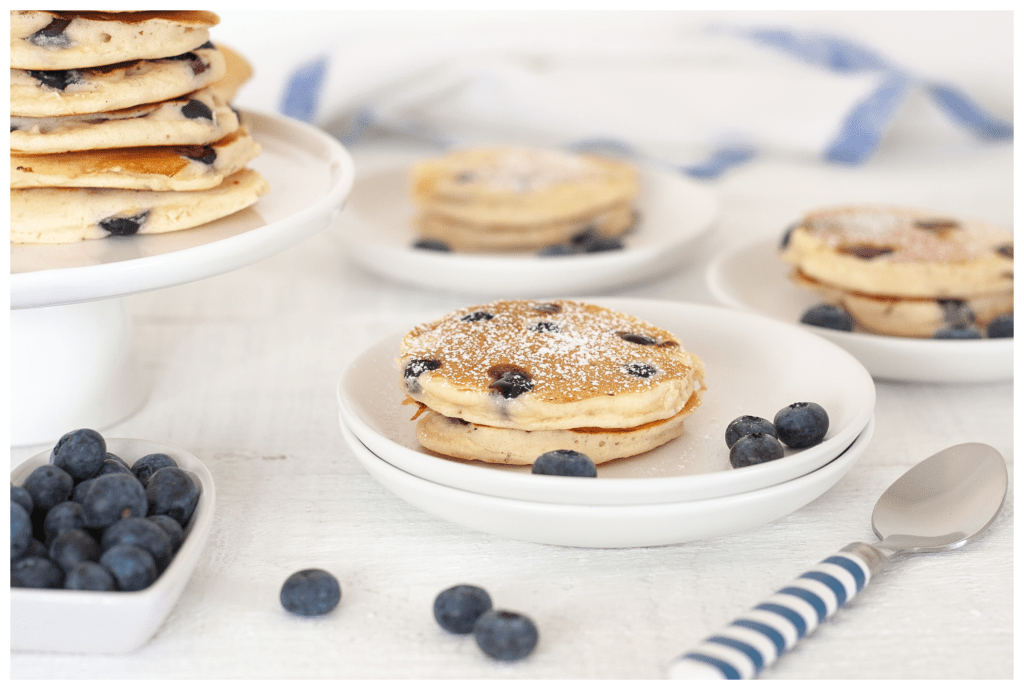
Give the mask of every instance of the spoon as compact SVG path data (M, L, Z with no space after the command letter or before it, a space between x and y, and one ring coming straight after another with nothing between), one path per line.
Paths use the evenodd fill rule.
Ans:
M978 443L966 443L945 449L918 463L893 483L878 500L872 514L872 525L880 543L853 542L823 561L729 625L721 634L710 636L690 651L675 658L669 668L669 678L749 679L756 676L858 594L879 573L892 555L955 550L974 539L992 523L1002 506L1007 491L1007 473L1004 459L993 447Z

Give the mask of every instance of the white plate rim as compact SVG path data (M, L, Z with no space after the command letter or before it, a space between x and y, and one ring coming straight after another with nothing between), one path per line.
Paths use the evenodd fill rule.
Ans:
M711 259L705 271L705 282L710 292L720 304L777 319L811 331L839 345L858 358L876 378L929 383L955 383L999 381L1013 379L1013 338L1004 338L957 341L898 337L856 332L844 332L798 323L796 319L789 320L779 312L770 313L744 300L737 292L733 275L729 271L729 264L751 254L776 258L778 241L770 238L762 239L726 249ZM757 275L760 285L769 290L775 281ZM821 301L808 292L804 308ZM788 270L779 258L776 272ZM964 367L965 360L979 363L973 367ZM761 262L770 271L771 263Z
M122 296L181 284L210 277L234 270L269 257L327 228L340 214L354 184L355 170L351 155L337 139L312 125L275 113L244 110L243 118L257 140L272 132L276 142L281 141L322 161L322 166L309 174L329 176L330 182L327 190L311 205L292 209L282 193L274 197L274 188L256 204L284 204L287 216L236 235L166 253L101 264L36 270L9 274L11 309L54 306ZM251 166L259 170L266 162L257 157Z
M359 441L352 430L342 423L341 431L357 461L375 480L400 499L433 516L476 530L518 540L554 545L593 548L625 548L669 545L723 536L757 527L794 512L827 492L846 475L870 442L874 429L873 415L852 445L819 469L792 480L753 491L694 501L631 505L583 505L529 501L481 494L433 482L395 467ZM493 513L502 515L497 520L487 517Z
M411 229L396 231L406 240L400 245L382 244L377 233L365 231L379 226L381 220L360 210L360 182L403 175L413 160L408 163L386 167L357 180L350 203L340 222L340 238L352 260L372 272L400 283L444 291L510 295L529 297L558 292L587 293L633 283L682 265L691 249L711 231L719 212L719 202L711 187L687 179L675 173L648 166L638 166L641 182L651 189L670 186L679 198L680 214L671 230L661 230L659 234L674 233L668 240L646 244L627 236L624 250L567 257L540 257L528 254L480 254L437 252L412 249L411 244L414 238ZM395 183L396 202L411 206L404 185L400 190ZM642 214L646 203L643 190L637 206ZM645 215L641 223L658 222Z
M345 383L363 360L388 343L394 343L397 352L397 336L392 336L370 346L348 364L337 385L339 415L355 435L375 453L406 472L458 488L525 500L590 504L655 503L703 498L747 491L792 479L817 469L843 452L856 439L873 416L875 389L871 377L855 359L839 347L801 329L765 317L714 306L667 301L620 298L587 300L627 313L640 313L643 306L673 310L682 315L703 314L705 319L723 319L780 330L825 350L860 379L849 383L859 387L863 402L857 406L858 412L842 430L831 429L829 437L817 447L790 454L783 460L721 473L653 478L603 478L598 482L579 484L571 478L538 476L497 471L484 465L442 461L427 453L408 448L374 428L372 420L363 419L357 411L357 392ZM722 441L722 452L728 454Z

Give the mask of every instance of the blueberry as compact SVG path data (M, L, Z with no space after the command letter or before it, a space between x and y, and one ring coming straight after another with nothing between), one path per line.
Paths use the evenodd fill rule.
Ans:
M601 237L596 228L592 226L587 226L570 237L569 244L574 247L579 251L588 251L589 246L600 239Z
M631 363L624 366L624 370L631 375L641 378L649 378L655 374L657 370L654 366L647 363Z
M414 359L409 361L403 373L404 378L411 379L415 379L423 373L427 371L433 371L441 367L441 362L438 360Z
M149 211L144 212L130 217L109 217L100 221L99 226L110 234L116 236L128 236L135 235L148 219Z
M1009 312L998 316L991 320L987 326L986 333L989 338L1013 338L1013 312Z
M146 490L134 475L123 474L109 474L95 479L86 493L82 504L86 528L103 529L120 519L133 516L145 517L149 506L146 495Z
M471 313L467 314L459 320L463 322L469 322L488 321L494 318L494 315L485 311L479 310Z
M827 304L820 304L806 310L799 321L804 324L835 330L848 332L853 330L854 323L850 314L842 306Z
M70 590L103 591L117 591L114 579L110 572L97 562L84 561L74 566L67 574L64 584L64 588Z
M11 564L10 585L13 587L59 589L63 586L64 578L64 573L58 566L46 558L40 557L28 557L19 559Z
M575 247L569 244L552 244L541 248L537 253L538 256L566 256L578 254L579 250Z
M181 111L182 115L189 119L204 119L213 120L213 115L212 111L208 106L202 102L194 99L191 99L182 106Z
M585 454L571 450L553 450L539 456L532 465L532 474L567 476L584 477L597 477L597 471L594 462Z
M119 463L126 468L130 470L130 465L117 455L113 453L108 450L106 454L106 460L108 461L112 460Z
M438 594L434 602L433 609L435 619L444 630L456 634L466 634L471 633L478 618L484 613L492 608L492 602L490 596L484 589L471 585L464 584L451 587Z
M585 250L586 253L595 253L620 250L624 248L623 242L619 238L605 237L598 237L586 245Z
M731 448L741 437L754 432L760 432L778 438L778 435L774 425L770 421L756 416L744 415L733 420L727 427L725 433L725 439L727 447Z
M178 466L174 459L163 453L153 453L145 456L139 459L131 466L131 470L141 483L146 486L150 478L156 471L165 467L176 467Z
M957 299L940 299L937 302L943 312L943 318L947 326L952 328L963 329L971 328L976 320L976 315L969 305L965 300Z
M171 539L160 526L142 517L128 517L118 521L104 530L100 542L103 551L107 551L117 545L128 544L140 547L150 553L154 560L158 573L163 572L170 562L173 555Z
M937 329L931 338L936 339L965 340L980 339L982 336L979 330L973 326L950 326Z
M150 478L145 489L145 496L149 504L148 515L168 515L184 527L192 516L199 499L201 490L198 480L192 473L177 467L165 467L156 471Z
M170 540L172 553L176 553L183 543L185 538L185 533L183 527L174 519L166 515L150 515L146 519L154 523L163 530Z
M72 69L66 70L29 70L29 74L38 81L41 86L46 86L55 90L62 91L72 84L79 83L82 79L82 74L78 70Z
M479 647L489 656L500 661L515 661L523 658L530 654L536 646L539 636L537 628L529 618L516 612L492 609L479 617L473 629L475 639Z
M755 431L740 438L733 445L730 450L730 464L735 468L741 468L783 458L785 451L781 443L775 437L762 432Z
M510 400L530 391L533 390L533 382L530 375L523 370L509 368L503 371L497 373L487 372L496 379L487 387L497 392L506 400Z
M84 503L85 496L91 486L95 482L96 478L92 478L76 484L69 500L76 502L80 504Z
M65 49L71 46L71 39L64 33L66 28L71 23L71 18L67 17L55 16L49 24L28 37L27 40L34 45L41 47L55 49Z
M792 234L801 224L799 221L788 226L784 231L779 242L779 249L784 250L788 247Z
M619 332L617 335L624 340L636 344L647 346L656 344L657 340L653 337L642 334L631 333L627 332Z
M776 414L774 421L778 434L778 439L787 446L798 449L814 446L823 440L829 428L829 418L827 413L820 405L810 402L798 402L785 407Z
M129 544L121 544L104 551L98 562L111 573L120 591L138 591L146 588L155 582L157 578L157 568L154 560L150 553L139 547Z
M84 528L84 514L81 504L71 501L65 501L51 508L46 514L43 524L43 531L46 544L50 544L54 539L67 530Z
M541 321L535 323L528 328L529 331L537 333L558 333L562 331L559 325L553 322L547 321Z
M32 512L34 508L34 502L30 493L21 486L16 486L12 484L11 487L11 500L23 506L28 513Z
M109 474L121 473L126 474L133 474L132 470L121 460L108 458L103 463L99 471L97 472L96 477L103 476Z
M412 246L417 249L421 249L426 250L442 252L451 252L452 248L449 244L441 240L424 238L414 242Z
M57 504L68 499L73 490L74 482L71 476L65 471L55 465L40 465L32 471L21 485L32 497L35 510L45 512Z
M37 557L48 558L48 550L45 544L40 540L33 538L28 548L20 558Z
M339 603L342 595L340 586L336 578L328 572L318 569L306 569L296 572L287 578L280 592L280 601L285 610L298 615L308 616L323 615L333 610Z
M183 157L208 165L212 165L216 161L217 153L213 147L206 145L190 145L176 148L177 153Z
M33 533L32 524L29 512L19 503L12 501L10 513L10 557L12 561L23 557L28 549L33 539Z
M79 429L63 435L54 447L51 456L50 462L64 470L77 482L93 477L99 472L106 458L106 444L102 435L91 429Z
M66 573L80 563L87 561L98 561L101 555L101 547L92 536L81 529L71 529L64 532L53 540L48 549L48 558L56 564Z

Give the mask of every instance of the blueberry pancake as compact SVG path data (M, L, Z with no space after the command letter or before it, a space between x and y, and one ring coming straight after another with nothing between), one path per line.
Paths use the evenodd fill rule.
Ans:
M420 162L411 169L411 194L419 212L413 224L421 238L443 241L457 251L525 251L565 242L585 229L591 228L604 237L619 237L632 229L635 222L634 204L638 191L637 171L629 164L588 155L512 146L458 150L441 157Z
M11 42L10 67L28 70L61 70L94 67L135 60L160 58L182 54L195 49L209 40L209 28L219 23L219 18L213 12L197 11L167 11L119 12L27 10L17 10L10 13Z
M528 464L548 450L571 449L586 453L597 463L645 452L682 434L682 422L700 405L704 375L701 359L685 350L674 335L637 318L594 305L560 300L548 302L530 301L501 301L457 310L436 321L416 327L402 339L398 361L401 383L409 401L419 404L417 435L420 443L430 450L455 457L505 464Z
M207 189L219 186L224 179L242 168L259 154L261 148L242 127L221 139L206 145L174 146L151 146L66 152L59 154L11 154L11 188L62 187L106 187L122 189L144 189L160 191L183 191Z
M794 266L793 281L817 293L828 303L840 305L850 313L858 327L869 332L895 336L930 337L944 327L984 327L993 317L1013 310L1013 237L1011 231L982 221L961 219L914 209L867 206L852 206L826 209L810 213L788 231L782 242L782 258Z
M163 101L196 91L222 79L227 71L225 59L214 45L208 42L192 50L172 57L123 62L98 67L44 70L11 69L10 103L12 116L49 117L103 112Z
M10 150L18 153L49 154L76 151L144 146L195 145L217 141L239 128L239 117L224 100L209 88L164 101L113 111L56 117L11 117Z
M243 169L227 178L215 188L195 191L160 191L89 188L44 188L12 189L10 200L10 240L12 244L54 244L109 237L159 233L192 228L228 216L253 204L269 190L268 182L258 173L249 169Z

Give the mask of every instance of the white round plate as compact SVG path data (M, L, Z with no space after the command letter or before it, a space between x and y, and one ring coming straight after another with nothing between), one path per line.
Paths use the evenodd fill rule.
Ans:
M62 245L10 245L10 292L12 309L53 306L121 296L185 283L225 273L269 257L325 229L340 213L354 183L354 167L348 152L336 139L310 125L278 115L263 113L243 113L243 122L263 149L251 166L268 180L271 191L250 208L197 228L163 234L114 237Z
M624 238L624 250L566 257L540 257L533 254L480 254L440 252L412 248L415 238L411 223L416 212L409 196L407 167L383 171L357 180L351 199L339 225L349 257L372 272L401 283L441 291L522 298L562 293L584 294L639 282L685 263L697 242L709 231L718 211L717 199L709 189L676 174L641 168L641 192L636 205L643 216L635 232Z
M508 466L450 459L422 448L415 437L414 406L401 405L405 396L396 362L401 333L368 349L350 364L338 383L340 416L354 434L373 452L401 470L434 482L477 493L531 501L596 505L654 504L704 499L746 492L785 482L818 469L847 449L872 418L875 399L874 383L862 365L842 349L802 329L772 319L725 308L666 301L605 298L590 301L641 318L672 332L687 349L701 357L705 364L707 389L701 407L686 421L683 435L647 453L598 465L598 481L580 482L572 478L531 475L529 466ZM787 450L786 458L737 470L730 466L724 435L729 421L746 414L772 419L779 409L800 401L818 402L830 415L830 430L821 445L799 451Z
M213 477L203 463L186 451L155 442L133 439L106 438L107 448L130 465L149 453L164 453L172 457L179 466L196 474L202 485L200 499L186 530L186 538L170 564L153 585L138 592L105 592L10 588L11 650L56 653L93 653L120 654L132 651L146 643L160 626L178 599L199 561L211 530L216 499ZM34 468L48 463L50 451L45 451L21 463L10 472L11 483L19 486Z
M599 548L621 548L669 545L726 535L759 526L795 511L823 494L842 478L867 446L873 431L873 421L869 421L852 445L836 458L819 469L795 479L762 489L715 498L669 503L634 505L580 505L525 501L485 495L438 484L402 471L374 454L342 424L342 432L360 463L384 487L410 504L432 515L474 530L519 540L554 545ZM570 478L583 483L601 480Z
M876 378L929 383L966 383L1011 380L1013 376L1013 338L958 341L892 337L853 332L842 332L798 323L805 310L821 301L815 295L796 286L787 278L791 268L778 257L778 239L762 241L723 253L711 262L706 273L706 281L711 292L722 304L763 314L804 328L836 343L855 356Z

